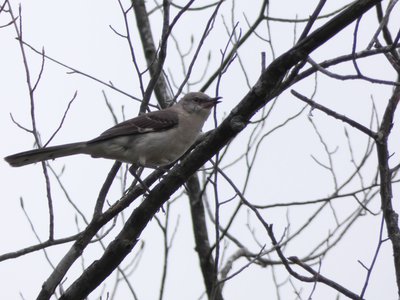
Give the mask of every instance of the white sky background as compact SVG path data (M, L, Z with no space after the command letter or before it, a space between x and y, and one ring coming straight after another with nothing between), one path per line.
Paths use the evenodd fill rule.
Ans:
M123 21L117 1L22 1L22 8L24 40L39 49L43 46L47 54L69 65L105 81L112 81L114 85L131 94L140 97L137 80L126 42L111 31L109 25L123 31ZM266 204L284 201L298 201L323 197L333 192L332 180L328 173L311 161L310 153L325 162L324 152L307 119L307 112L271 137L262 146L262 154L249 187L247 197L253 203ZM46 60L45 70L35 97L36 114L42 139L46 141L57 127L68 103L76 90L78 95L70 110L62 129L53 141L52 145L89 139L113 125L113 120L104 102L103 89L121 121L121 106L128 118L138 115L138 103L91 80L76 74L67 74L64 69ZM0 254L38 243L21 209L19 198L23 197L25 206L42 240L46 240L48 232L48 216L44 182L40 164L13 169L0 159L0 175L3 193L0 215ZM13 27L0 29L1 50L0 61L1 102L0 131L3 142L0 151L0 157L33 148L33 137L15 126L9 116L10 112L20 124L30 128L29 101L21 56ZM321 273L355 292L360 292L365 278L365 271L356 260L370 264L378 239L380 218L367 215L359 220L336 249L330 252L323 263ZM174 204L173 226L179 220L179 227L171 252L165 299L197 299L204 289L192 238L189 208L184 197ZM368 126L371 108L371 95L375 100L380 116L391 92L391 87L361 82L336 82L319 74L316 100ZM84 156L76 156L60 159L51 163L58 172L66 165L62 179L72 198L89 219L99 190L113 162ZM19 292L27 299L33 299L52 270L41 251L0 263L0 279L3 299L19 299ZM137 270L130 278L139 299L157 299L162 265L162 235L154 220L141 235L147 247ZM226 299L276 299L269 268L250 267L225 286L224 293ZM366 299L395 299L397 293L392 257L391 244L387 242L383 245L366 295ZM345 178L352 170L342 124L314 110L313 117L332 150L339 146L335 159L338 174ZM222 80L220 93L224 98L218 109L219 121L235 106L248 90L237 59ZM52 188L55 210L55 231L58 238L76 233L75 214L52 176ZM333 219L330 211L326 210L326 219L322 217L284 253L288 256L307 254L310 245L327 235ZM271 59L270 47L260 39L252 38L239 53L249 76L250 84L254 84L260 73L260 53L266 50L268 63ZM214 70L219 61L219 50L225 47L227 36L220 15L198 61L193 81L201 75L208 49L213 49L210 71ZM298 208L269 210L264 215L269 223L273 223L276 235L282 234L289 214L292 230L303 223L314 206ZM289 18L304 18L310 15L318 1L277 1L271 0L270 16ZM351 52L353 24L348 29L312 55L315 61L319 61ZM174 35L179 38L183 49L187 49L192 32L196 43L210 12L205 12L193 19L185 17L178 24ZM299 110L303 105L286 91L266 125L272 128ZM293 24L271 23L276 56L289 49L293 42ZM360 63L363 71L380 79L395 80L394 73L384 59L373 58ZM258 12L259 1L236 1L236 17L244 33L248 28L242 12L252 21ZM101 254L100 246L96 244L85 250L85 262L77 261L67 276L67 288L81 270L81 264L87 266ZM376 27L375 14L374 9L360 22L360 49L365 47ZM181 67L172 41L166 67L172 70L178 83L182 78ZM348 127L358 158L363 152L367 141L364 135ZM69 248L70 244L47 249L52 261L55 265ZM334 203L342 217L358 204L345 198ZM336 292L319 284L313 299L335 299ZM33 79L39 70L41 57L26 49ZM293 88L308 96L312 95L314 79L310 78ZM234 231L248 237L244 210L239 222L235 222ZM158 12L152 15L154 39L158 41L161 18ZM246 131L233 143L238 152L231 152L227 162L239 155ZM229 169L228 173L240 186L242 169L240 165ZM132 31L141 67L145 65L137 33ZM324 10L325 14L341 6L347 1L329 1ZM120 190L118 182L107 199L112 203L119 198ZM229 25L231 1L227 1L221 9ZM222 206L221 218L222 224L235 205ZM270 247L270 242L265 232L259 230L256 234L260 241ZM296 299L292 289L285 289L282 293L283 299ZM394 205L398 212L399 186L394 184ZM300 285L293 279L294 284L305 287L302 296L307 299L313 285ZM375 171L375 164L369 163L370 172L365 179L368 184ZM126 287L122 282L118 299L126 299ZM396 152L400 145L398 140L391 140L391 151ZM375 198L369 209L379 211L379 199ZM0 14L0 25L9 21L8 16ZM396 124L392 137L399 137L400 131ZM245 264L244 259L235 263L236 270ZM260 249L249 239L249 244L255 252ZM277 272L281 281L286 278L285 272ZM222 182L221 189L226 188L227 195L233 194ZM96 290L90 297L94 299L101 293ZM205 129L213 128L211 117ZM304 24L300 24L296 31L299 36ZM11 3L16 14L18 2ZM400 157L395 153L393 161L398 163ZM265 37L264 27L257 32ZM208 94L215 95L215 89L209 89ZM258 223L252 215L252 225ZM80 228L85 227L79 219ZM210 1L198 1L202 4Z

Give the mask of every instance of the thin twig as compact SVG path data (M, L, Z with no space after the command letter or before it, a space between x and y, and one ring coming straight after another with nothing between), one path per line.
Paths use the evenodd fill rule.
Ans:
M377 137L377 134L368 128L353 120L343 115L339 114L332 110L326 107L311 100L294 90L291 90L291 92L295 97L304 102L305 102L310 105L313 109L317 109L336 119L340 120L361 131L374 139L378 138Z

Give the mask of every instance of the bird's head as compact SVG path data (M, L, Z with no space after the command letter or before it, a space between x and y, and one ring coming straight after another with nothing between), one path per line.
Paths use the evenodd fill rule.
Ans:
M201 92L191 92L187 94L179 101L179 104L189 113L203 113L208 115L212 108L213 107L220 102L221 97L215 97L213 98Z

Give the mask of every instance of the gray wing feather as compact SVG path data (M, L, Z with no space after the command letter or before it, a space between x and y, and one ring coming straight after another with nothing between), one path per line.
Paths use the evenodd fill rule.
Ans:
M94 143L110 139L117 137L133 135L157 131L161 131L169 129L178 125L179 118L175 111L167 110L158 111L147 113L126 121L120 123L109 129L104 132L98 137L89 141L88 143Z

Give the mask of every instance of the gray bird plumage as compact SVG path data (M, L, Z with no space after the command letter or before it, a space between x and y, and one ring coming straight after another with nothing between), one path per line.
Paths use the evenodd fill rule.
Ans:
M26 151L5 157L6 161L13 167L17 167L38 162L76 154L87 154L93 157L101 157L129 163L138 166L154 168L172 163L181 157L195 141L201 132L203 126L209 115L212 108L217 104L220 97L212 98L201 92L194 92L186 95L176 104L166 109L147 113L118 124L102 133L100 136L88 141L61 145Z

